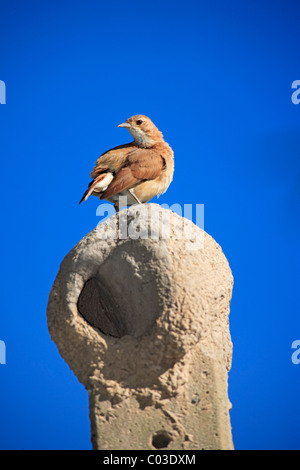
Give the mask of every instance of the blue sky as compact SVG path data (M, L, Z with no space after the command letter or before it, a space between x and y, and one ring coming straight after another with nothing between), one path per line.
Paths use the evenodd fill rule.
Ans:
M300 339L299 310L299 178L300 174L299 141L300 106L292 103L292 81L300 79L299 60L299 3L295 1L184 1L121 2L79 1L23 2L0 0L0 79L6 83L6 104L0 106L1 172L2 176L1 243L2 248L0 338L6 345L7 363L0 365L0 449L91 449L87 393L61 358L47 331L46 310L48 296L61 261L71 248L98 223L96 197L78 207L95 160L107 149L130 141L129 133L115 126L134 114L146 114L156 123L175 152L175 175L169 190L156 202L170 204L205 204L205 229L221 246L230 264L235 279L230 318L230 328L234 347L232 368L229 375L229 396L233 406L231 416L234 444L237 449L299 449L300 383L300 366L292 363L292 341Z

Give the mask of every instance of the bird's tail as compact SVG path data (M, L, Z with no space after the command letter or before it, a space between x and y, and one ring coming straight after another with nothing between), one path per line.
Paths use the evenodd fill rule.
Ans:
M87 189L84 194L79 203L80 204L88 199L88 198L93 192L98 193L99 193L99 196L105 191L112 180L113 178L113 174L109 172L107 173L103 173L98 176L98 177L91 181Z

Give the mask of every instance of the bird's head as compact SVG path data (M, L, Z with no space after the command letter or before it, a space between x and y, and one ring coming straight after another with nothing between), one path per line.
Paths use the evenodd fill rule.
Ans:
M127 129L133 137L136 144L140 147L151 147L155 143L160 141L164 138L162 134L148 117L143 115L136 115L131 117L117 127L122 127Z

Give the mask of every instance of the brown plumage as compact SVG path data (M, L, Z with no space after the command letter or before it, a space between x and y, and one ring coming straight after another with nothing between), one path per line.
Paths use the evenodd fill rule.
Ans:
M120 210L120 196L127 196L127 205L147 202L154 197L165 192L173 179L174 165L173 152L169 145L164 141L162 134L147 116L137 115L130 118L124 123L117 126L127 128L134 138L134 141L128 144L118 146L106 152L99 157L93 170L90 175L92 179L80 202L84 201L91 195L113 202L116 210Z

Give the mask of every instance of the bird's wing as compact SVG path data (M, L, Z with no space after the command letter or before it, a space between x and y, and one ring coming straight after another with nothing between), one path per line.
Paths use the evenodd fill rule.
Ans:
M123 166L128 156L128 154L132 149L136 148L132 143L121 145L107 151L100 156L97 161L94 168L90 174L91 178L95 178L102 173L108 170L114 173L118 172Z
M121 169L128 156L128 152L136 148L132 143L129 143L115 147L107 151L100 156L96 162L95 166L90 175L93 180L90 182L88 187L79 203L79 204L87 199L94 191L99 193L108 186L112 179L106 175L113 175ZM100 184L103 180L103 185ZM99 184L99 190L97 187Z
M158 177L165 166L165 160L155 149L135 149L130 152L124 165L117 173L108 187L101 196L101 199L105 199L119 193L120 192L134 187L143 181L152 180Z

